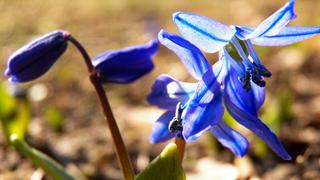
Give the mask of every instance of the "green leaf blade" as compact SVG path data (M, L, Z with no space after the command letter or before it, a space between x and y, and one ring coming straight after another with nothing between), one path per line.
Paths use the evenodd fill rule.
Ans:
M24 141L20 139L19 139L17 135L14 134L10 136L10 141L13 146L20 152L27 157L35 164L40 167L51 177L55 180L74 180L74 178L66 172L60 164L43 153L36 149L31 147Z
M180 162L176 144L172 143L169 143L164 149L159 156L152 161L141 173L136 176L135 180L151 180L149 179L158 180L184 180L186 179L185 174L182 167Z

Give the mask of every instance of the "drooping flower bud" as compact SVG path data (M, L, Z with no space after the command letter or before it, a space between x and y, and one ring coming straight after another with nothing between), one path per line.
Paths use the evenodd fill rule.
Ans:
M7 63L7 67L5 71L5 75L9 77L9 81L14 83L18 83L30 81L35 79L46 73L55 62L65 51L67 47L67 40L70 35L69 32L62 30L56 30L36 39L24 46L19 49L10 56Z
M154 66L152 60L152 58L156 53L158 51L159 43L157 40L153 40L145 44L124 48L125 49L113 50L107 51L93 58L93 64L98 71L101 82L105 83L109 82L118 83L130 83L144 75L152 70Z

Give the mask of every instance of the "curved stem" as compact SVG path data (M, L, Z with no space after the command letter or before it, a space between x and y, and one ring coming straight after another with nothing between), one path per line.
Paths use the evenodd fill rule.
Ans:
M186 143L184 139L177 137L175 139L175 143L177 146L177 148L179 156L180 162L182 163L184 155L184 154Z
M127 152L122 138L118 127L113 114L107 97L104 89L102 85L99 80L97 71L96 70L92 64L91 59L88 54L84 48L76 39L71 36L70 35L69 40L69 41L73 43L75 45L82 55L85 61L87 67L90 74L90 79L93 85L94 86L104 112L111 134L113 142L114 143L116 152L120 165L125 180L133 180L134 178L134 172Z

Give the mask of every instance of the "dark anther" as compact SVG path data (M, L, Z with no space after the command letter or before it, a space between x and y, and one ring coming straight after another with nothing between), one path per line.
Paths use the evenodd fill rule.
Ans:
M268 77L268 78L272 76L272 74L267 68L262 65L258 66L254 63L253 62L254 68L255 66L259 74L260 75L264 77Z
M250 74L247 70L244 75L239 78L239 79L241 83L243 88L247 91L249 91L251 89L250 78Z
M177 133L182 131L183 129L182 123L174 117L172 121L170 122L169 127L169 131L172 133Z
M256 71L252 73L251 77L253 82L259 86L261 87L265 87L266 84L264 80L257 71Z
M265 68L259 68L258 70L259 74L265 77L271 77L272 75L272 73Z
M177 105L176 110L175 117L171 120L169 125L168 128L171 133L180 134L181 134L182 130L183 130L182 121L181 114L182 116L182 109L183 111L182 106L180 102Z

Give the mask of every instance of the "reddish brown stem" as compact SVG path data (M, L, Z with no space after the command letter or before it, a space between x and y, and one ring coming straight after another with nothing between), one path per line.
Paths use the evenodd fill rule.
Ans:
M185 148L186 144L185 140L184 140L181 138L177 137L176 139L175 137L175 143L177 146L177 148L179 156L180 162L182 163L184 155Z
M108 124L109 128L115 148L116 154L125 180L133 180L134 178L134 172L126 149L122 138L117 124L116 122L111 108L107 97L104 89L102 85L99 80L97 72L93 65L90 57L84 48L76 39L71 36L70 36L68 40L74 44L80 52L82 55L85 61L87 67L90 74L90 79L95 89L99 99Z

